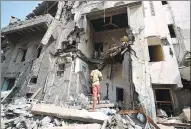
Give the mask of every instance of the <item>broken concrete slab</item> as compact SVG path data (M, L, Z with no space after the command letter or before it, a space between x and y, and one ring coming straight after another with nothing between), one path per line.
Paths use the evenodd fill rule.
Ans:
M68 109L70 108L59 107L54 105L42 104L37 104L32 107L31 112L34 114L40 114L58 117L58 118L69 119L80 121L90 122L97 123L101 123L101 125L104 121L104 120L108 119L108 116L102 113L98 112L89 112L86 110Z
M110 108L115 106L115 104L113 103L109 103L111 104L102 104L96 105L96 108ZM92 109L92 105L87 105L86 109Z
M181 118L187 122L190 122L191 120L190 112L191 114L190 109L191 108L186 108L184 109L183 110L181 114L180 113L180 118Z
M85 124L81 125L69 126L62 127L58 127L46 128L47 129L100 129L101 127L101 125L99 124Z
M157 124L157 126L161 129L176 129L172 126L166 126L161 124Z
M168 117L168 116L164 110L160 109L158 109L157 112L157 116L160 117Z

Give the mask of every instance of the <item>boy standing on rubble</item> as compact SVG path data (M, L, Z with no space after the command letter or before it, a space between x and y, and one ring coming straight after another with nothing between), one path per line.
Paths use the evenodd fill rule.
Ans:
M100 103L100 81L103 79L102 74L98 69L98 67L96 64L95 67L93 71L91 72L90 76L92 84L93 99L93 111L95 111L96 102L98 99L98 103Z

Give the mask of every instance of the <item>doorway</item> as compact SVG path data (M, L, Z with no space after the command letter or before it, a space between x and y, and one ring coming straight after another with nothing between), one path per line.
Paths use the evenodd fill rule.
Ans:
M172 94L172 92L170 88L154 88L155 96L155 101L156 107L157 109L161 109L165 111L166 112L168 116L170 116L174 113L174 109L173 104L174 104Z
M116 101L119 102L117 101L122 101L123 103L123 92L124 94L123 88L116 87Z

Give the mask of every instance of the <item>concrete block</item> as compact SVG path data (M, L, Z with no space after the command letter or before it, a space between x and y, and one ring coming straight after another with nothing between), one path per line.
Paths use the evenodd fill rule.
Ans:
M100 129L101 127L101 125L99 124L84 124L80 125L70 126L61 127L57 127L47 128L48 129Z
M161 129L175 129L175 127L171 126L166 126L161 124L157 124L157 126Z
M161 110L163 109L158 109L157 112L157 116L160 117L168 117L168 116L165 111Z
M54 105L42 104L37 104L32 107L31 112L35 114L40 114L41 116L41 114L45 115L59 117L57 118L69 119L81 121L88 122L99 123L103 124L101 123L105 122L103 121L108 119L108 116L102 113L98 112L89 112L86 110L68 109L70 108L59 107Z
M190 119L191 116L190 115L191 111L190 113L190 108L186 108L185 110L184 108L180 116L182 119L188 122L190 122L191 121L191 117Z

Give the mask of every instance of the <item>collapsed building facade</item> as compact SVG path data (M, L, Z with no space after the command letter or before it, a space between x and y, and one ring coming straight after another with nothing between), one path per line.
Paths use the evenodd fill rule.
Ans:
M2 53L5 57L2 61L2 87L3 97L0 101L4 102L15 96L24 96L48 103L53 103L58 105L62 105L66 103L72 98L77 100L80 93L91 97L91 85L89 81L90 72L95 64L97 64L102 67L103 81L101 81L101 99L109 100L113 102L123 101L125 109L133 109L138 105L142 103L145 107L148 115L152 117L156 122L156 109L163 109L170 115L174 114L185 106L190 106L189 96L191 91L182 91L182 94L187 95L187 101L182 101L181 97L176 96L181 95L179 91L183 88L181 78L190 78L183 74L189 70L179 71L179 68L185 60L191 58L184 56L191 51L184 48L190 44L190 38L188 35L188 29L176 23L173 18L174 14L172 13L178 6L176 2L170 1L168 3L165 1L108 1L65 1L61 2L55 1L49 1L47 2L42 2L32 13L28 15L25 21L19 21L8 26L2 29ZM106 55L115 45L119 43L121 38L126 36L130 39L130 32L131 30L134 38L129 45L129 49L125 51L120 50L113 56L109 56L110 60L104 61L103 55ZM184 40L179 38L181 32L177 31L177 27L187 31L183 33L188 37ZM188 62L184 68L191 68ZM177 49L177 44L184 46ZM177 53L180 48L181 54Z

